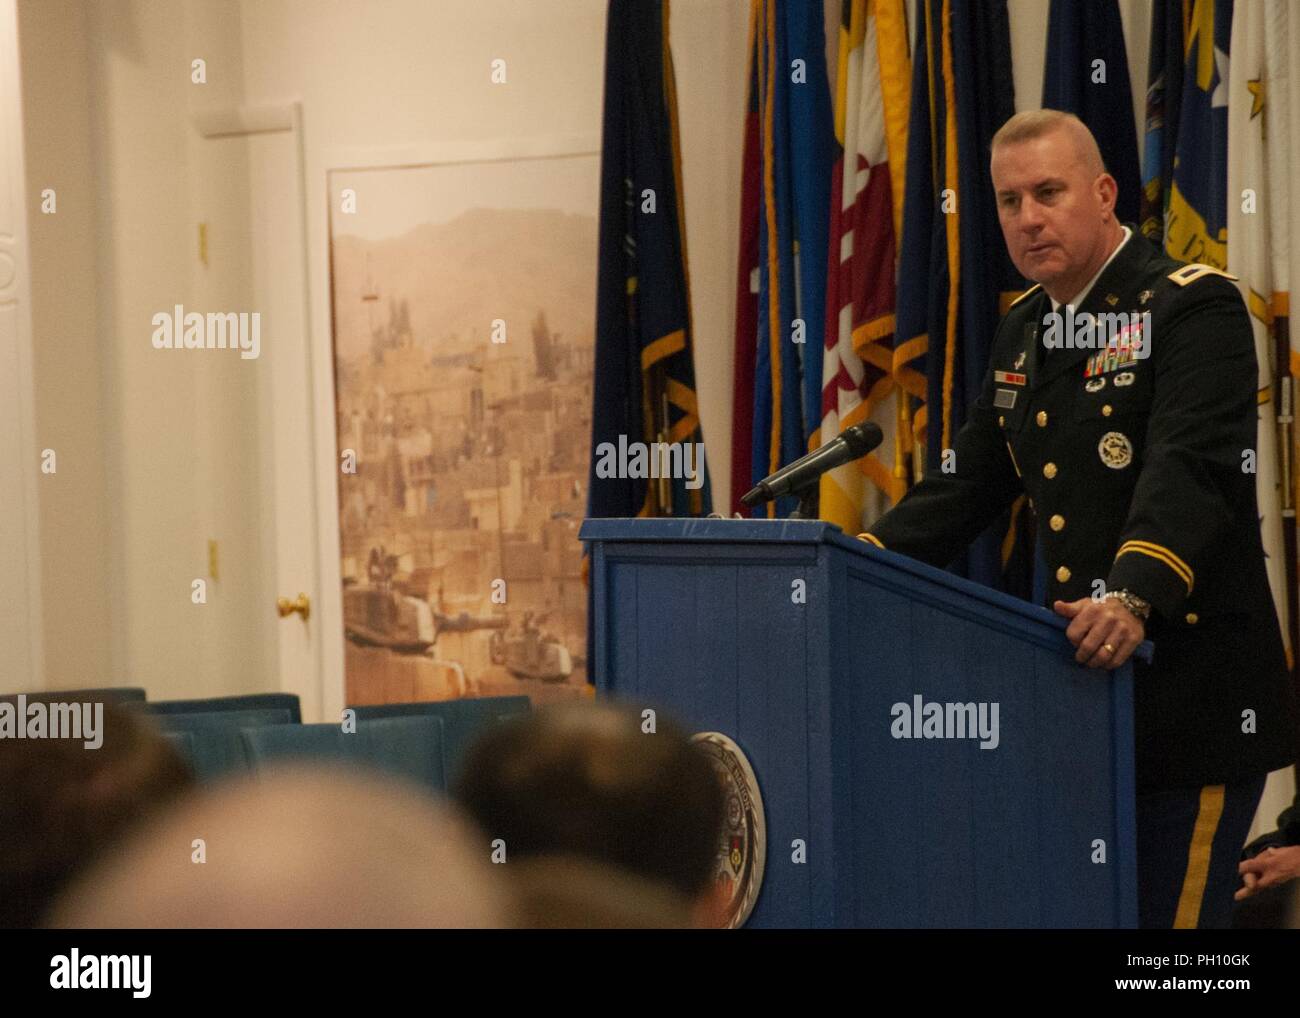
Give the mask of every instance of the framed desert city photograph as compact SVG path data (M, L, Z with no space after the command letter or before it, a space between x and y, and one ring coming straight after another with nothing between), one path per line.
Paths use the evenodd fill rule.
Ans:
M568 697L587 691L586 602L578 528L585 511L591 427L599 160L595 150L517 155L504 150L486 156L339 168L329 170L331 306L339 472L339 521L346 703L363 704L522 694L535 701Z

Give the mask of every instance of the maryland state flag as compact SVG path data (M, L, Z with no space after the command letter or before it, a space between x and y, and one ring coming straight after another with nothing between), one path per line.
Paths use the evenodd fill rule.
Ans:
M975 4L938 0L920 0L913 70L898 298L895 370L910 369L926 377L925 402L913 418L913 433L925 445L927 469L937 470L980 390L999 318L1024 285L1008 258L999 225L987 158L992 135L1014 112L1008 18L1004 0ZM1028 558L1017 529L1019 502L1010 517L994 525L954 567L975 580L1023 594L1029 590ZM1014 567L1014 580L1003 579L1007 567Z
M886 508L905 493L912 445L906 393L923 398L925 377L907 368L909 387L899 392L894 369L897 250L902 218L910 86L910 62L903 0L843 0L833 126L841 153L832 170L829 268L821 391L821 429L816 444L830 442L845 428L874 418L887 438L880 451L824 474L820 486L820 516L851 534L862 532Z
M1229 56L1233 0L1195 0L1188 26L1179 128L1166 224L1165 247L1170 257L1187 262L1200 262L1225 270L1227 265L1227 197L1228 85L1226 74Z
M1180 117L1184 61L1185 18L1191 0L1153 0L1145 113L1142 190L1140 221L1141 232L1159 246L1163 246L1165 220L1171 183Z
M835 140L825 58L825 40L822 6L800 0L751 0L750 38L751 48L750 78L742 187L741 245L738 282L732 462L733 507L742 512L738 499L757 481L809 451L820 440L826 285L831 169L835 156ZM796 505L792 497L754 509L755 514L786 516Z
M589 517L701 515L710 512L711 500L696 398L691 347L691 325L673 70L668 44L669 0L611 0L608 17L602 155L598 280Z
M1042 107L1072 112L1086 124L1096 139L1108 171L1119 185L1116 212L1121 222L1136 223L1140 216L1141 198L1139 166L1125 38L1117 0L1051 0Z

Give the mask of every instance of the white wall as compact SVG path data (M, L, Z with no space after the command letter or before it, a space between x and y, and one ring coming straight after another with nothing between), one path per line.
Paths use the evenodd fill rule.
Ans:
M238 5L151 0L23 0L20 9L29 195L48 185L58 190L59 213L33 217L33 307L37 352L36 389L40 441L59 453L59 473L41 487L42 559L45 587L46 682L52 687L116 684L144 684L152 698L234 692L267 685L256 642L243 638L258 606L242 595L256 566L255 481L257 420L248 414L254 382L204 354L169 357L151 347L152 315L203 292L197 264L196 224L199 207L189 115L206 101L238 101ZM190 581L207 575L207 538L227 539L226 574L202 608L190 602ZM209 59L212 83L201 93L188 77L192 53ZM239 562L252 563L241 582Z
M21 72L19 58L18 16L14 0L0 0L0 447L5 453L0 459L0 672L17 688L43 685L43 668L39 544L40 537L38 451L33 389L33 348L31 291L24 160Z
M109 684L108 535L104 451L102 359L96 324L97 313L90 103L87 72L90 41L84 5L74 0L52 0L39 8L27 2L19 6L23 86L35 356L37 447L55 450L57 473L40 478L41 556L44 611L43 637L49 686L63 688ZM52 216L40 210L40 193L47 188L54 190L58 209Z

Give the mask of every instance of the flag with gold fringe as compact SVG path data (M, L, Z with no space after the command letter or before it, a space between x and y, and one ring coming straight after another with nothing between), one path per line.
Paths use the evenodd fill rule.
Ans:
M1159 246L1163 246L1164 232L1181 109L1181 100L1184 71L1185 16L1188 0L1152 0L1142 159L1142 194L1139 218L1141 233Z
M602 154L592 436L588 513L590 517L702 515L711 511L710 492L695 390L689 293L674 82L668 32L669 0L611 0L608 16Z
M823 474L820 489L820 516L852 534L862 531L906 491L912 447L907 390L898 388L894 370L897 251L902 219L911 71L903 0L842 0L833 123L840 153L832 171L827 294L819 444L833 440L843 429L872 418L882 427L885 439L879 451ZM924 377L909 368L901 369L911 374L911 394L923 395Z
M830 188L835 141L825 56L825 38L822 5L786 0L751 0L749 109L746 124L746 160L743 168L740 273L737 302L735 414L733 420L733 505L757 481L806 453L820 435ZM754 509L757 515L788 516L796 501L788 498Z
M913 416L913 433L925 449L925 469L939 471L971 404L978 397L999 318L1024 285L1007 256L999 225L989 169L989 147L993 134L1014 113L1009 25L1005 0L976 4L955 3L950 0L919 0L917 12L896 324L895 373L902 380L904 368L925 377L924 403ZM1023 502L981 536L953 567L976 581L1018 593L1028 593L1029 575L1025 543L1017 523Z

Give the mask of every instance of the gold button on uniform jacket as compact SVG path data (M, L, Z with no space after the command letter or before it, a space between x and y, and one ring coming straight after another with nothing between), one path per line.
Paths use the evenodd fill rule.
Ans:
M1134 661L1138 789L1144 790L1220 783L1286 766L1295 756L1291 693L1281 636L1267 581L1251 459L1256 445L1258 372L1248 314L1233 282L1215 269L1168 260L1135 230L1070 318L1053 319L1048 296L1036 286L1015 303L1000 323L982 393L956 439L954 472L932 471L864 536L883 547L944 567L1023 491L1034 511L1047 573L1046 606L1125 588L1153 605L1146 636L1155 644L1152 664ZM1098 346L1061 346L1088 337L1088 325Z

